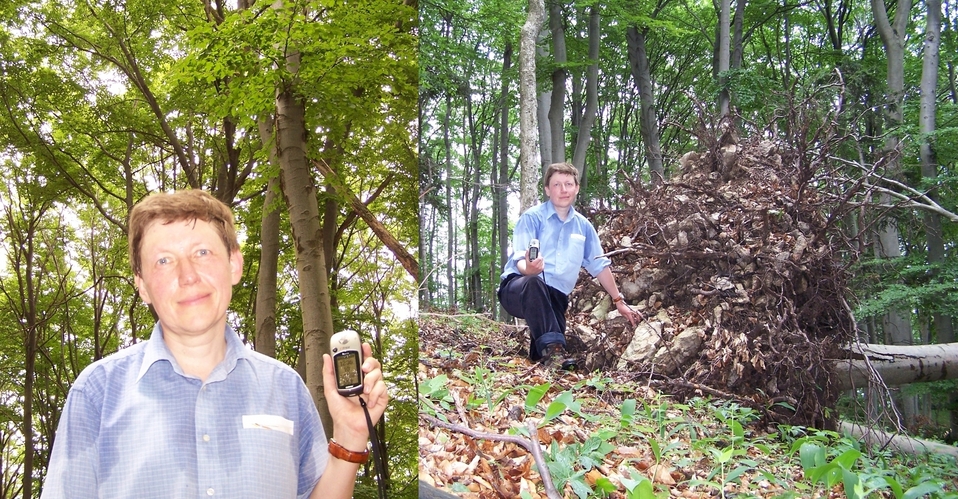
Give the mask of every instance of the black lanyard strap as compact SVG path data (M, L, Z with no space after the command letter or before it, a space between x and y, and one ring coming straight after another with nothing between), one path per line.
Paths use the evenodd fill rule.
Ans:
M372 422L366 403L362 397L358 397L361 405L363 409L369 432L369 437L371 442L377 477L379 499L386 499L386 474L385 457L379 437L375 427Z

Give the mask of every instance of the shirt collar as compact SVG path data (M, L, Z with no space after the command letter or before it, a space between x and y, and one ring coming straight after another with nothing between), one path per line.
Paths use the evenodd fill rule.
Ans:
M160 361L168 361L176 373L185 376L165 342L163 336L162 327L158 321L154 326L151 335L144 349L144 357L136 379L137 383L153 365ZM234 369L238 360L248 358L251 353L228 324L225 331L225 338L227 347L224 359L216 366L207 379L207 383L224 379L228 373Z
M544 204L545 215L546 219L550 218L554 216L558 220L563 223L565 223L571 220L576 212L574 206L570 205L566 220L564 221L559 217L554 205L551 200L547 200Z

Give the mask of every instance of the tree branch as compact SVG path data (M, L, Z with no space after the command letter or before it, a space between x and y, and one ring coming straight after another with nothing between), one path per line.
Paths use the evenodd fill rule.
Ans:
M545 461L537 436L537 428L531 419L527 419L527 426L532 441L516 436L480 432L467 427L445 422L427 414L420 413L421 417L433 425L463 434L475 439L489 440L512 443L524 448L532 454L544 486L546 494L549 499L561 499L562 497L556 489Z

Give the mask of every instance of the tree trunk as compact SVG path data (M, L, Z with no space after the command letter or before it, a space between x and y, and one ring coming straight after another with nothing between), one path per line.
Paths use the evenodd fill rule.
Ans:
M716 77L718 78L720 90L717 106L718 110L719 120L725 118L729 112L729 103L730 97L727 88L727 71L729 70L730 58L730 0L720 0L719 5L719 15L717 39L717 48Z
M447 92L446 96L443 133L444 139L446 180L445 185L445 198L448 210L447 221L447 250L446 269L448 288L448 308L454 308L457 303L456 295L455 268L454 250L455 246L455 229L453 221L456 220L455 211L455 205L452 200L452 166L451 151L452 147L449 135L452 100L451 95Z
M898 127L903 123L904 70L904 37L911 7L910 0L899 0L893 26L889 21L883 0L872 0L871 3L877 30L882 40L887 56L887 92L885 106L885 116L889 131L886 136L885 152L890 158L887 168L887 175L892 178L897 178L900 174L898 155L900 144ZM912 336L909 310L888 310L883 321L887 341L893 344L910 344ZM900 256L899 231L893 220L889 221L879 235L878 248L880 258L895 258ZM902 409L905 419L913 419L917 414L917 402L915 397L905 397L902 401Z
M280 191L279 177L271 177L268 183L262 210L261 227L261 248L257 280L255 311L255 329L254 347L257 352L275 358L277 285L278 265L280 246L279 241L280 207L276 205ZM277 155L274 125L274 120L270 117L258 120L259 139L262 147L267 148L269 164L273 167L280 167Z
M332 422L323 391L322 366L322 354L328 352L328 343L333 330L332 316L316 187L307 161L306 150L305 105L292 89L284 89L277 94L277 150L281 165L282 190L289 212L296 252L296 260L302 309L306 383L316 404L328 437L332 429Z
M958 378L958 343L927 345L903 345L861 344L861 349L854 345L845 349L851 358L832 361L833 380L837 390L844 390L867 387L869 380L869 373L873 369L887 386L897 386L910 383L934 381Z
M510 133L509 122L510 101L509 96L510 88L508 75L511 70L513 47L511 41L507 41L504 54L503 64L501 93L502 103L500 110L498 169L494 168L492 178L496 236L498 247L498 266L494 266L491 282L498 282L498 275L496 271L503 268L508 257L509 237L508 212L509 160L508 150ZM507 315L505 311L493 296L493 302L499 310L498 315L500 319L505 320Z
M919 123L922 139L919 152L922 176L934 182L938 175L938 164L936 154L930 138L936 130L936 107L941 21L941 0L926 0L927 17L920 91L920 112ZM925 212L925 230L928 247L928 260L933 266L945 261L945 248L943 239L941 218L937 213ZM934 329L938 343L949 343L955 340L952 317L937 311L933 316ZM958 435L958 409L948 411L947 423L953 434ZM955 408L958 398L953 394L949 396L950 405ZM928 194L933 200L939 197L935 191Z
M591 133L595 120L598 107L598 67L600 38L601 40L599 10L598 5L592 5L590 9L589 24L589 42L588 55L590 63L587 70L586 89L586 105L578 128L572 162L579 172L581 188L584 192L587 186L588 180L586 168L586 157L591 141Z
M255 310L256 331L254 345L257 352L275 358L276 354L276 316L278 264L280 247L279 233L280 217L281 213L276 203L279 187L279 177L274 177L269 180L262 211L261 230L261 248L258 271Z
M645 44L645 30L640 31L634 26L629 26L626 34L628 53L632 75L638 88L640 107L640 131L653 184L660 184L664 179L664 169L655 110L650 67Z
M521 166L520 181L520 212L523 212L535 204L538 197L539 159L536 150L537 112L536 95L537 90L536 79L536 43L542 21L545 16L543 0L529 0L529 9L526 21L521 29L520 46L520 159Z
M732 22L730 53L730 61L729 65L731 69L741 69L744 50L743 43L744 38L743 25L745 12L746 0L737 0L735 12Z
M549 8L549 25L553 43L553 53L555 68L552 74L552 90L550 107L548 116L552 143L552 163L558 163L565 162L564 106L566 91L567 72L564 67L567 62L567 53L564 34L564 22L561 3L557 1L552 1Z
M542 93L538 95L538 104L536 112L537 120L537 127L539 134L540 156L542 171L544 172L547 166L553 163L552 144L552 135L548 117L550 110L552 95L551 89L543 89ZM546 42L548 35L548 30L539 30L539 34L536 40L536 54L542 60L546 60L549 56L548 44ZM520 67L521 65L521 53L520 55Z
M483 311L482 286L479 241L479 210L478 203L480 195L482 161L480 144L484 143L485 129L481 133L477 126L473 109L473 105L471 85L466 82L466 91L464 97L466 104L466 111L465 116L469 133L469 138L467 142L469 150L465 156L466 160L463 175L465 181L462 189L466 228L466 266L465 270L467 307L475 311Z

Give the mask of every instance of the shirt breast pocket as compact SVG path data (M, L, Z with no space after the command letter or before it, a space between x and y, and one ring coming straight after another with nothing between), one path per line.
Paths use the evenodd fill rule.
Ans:
M296 473L298 469L296 442L296 438L282 429L267 427L252 427L248 426L239 430L240 453L242 457L241 472L253 487L261 489L252 497L295 497L297 490Z
M564 267L563 272L577 272L582 265L584 254L586 241L585 236L578 234L571 234L567 242L564 261L562 262Z

